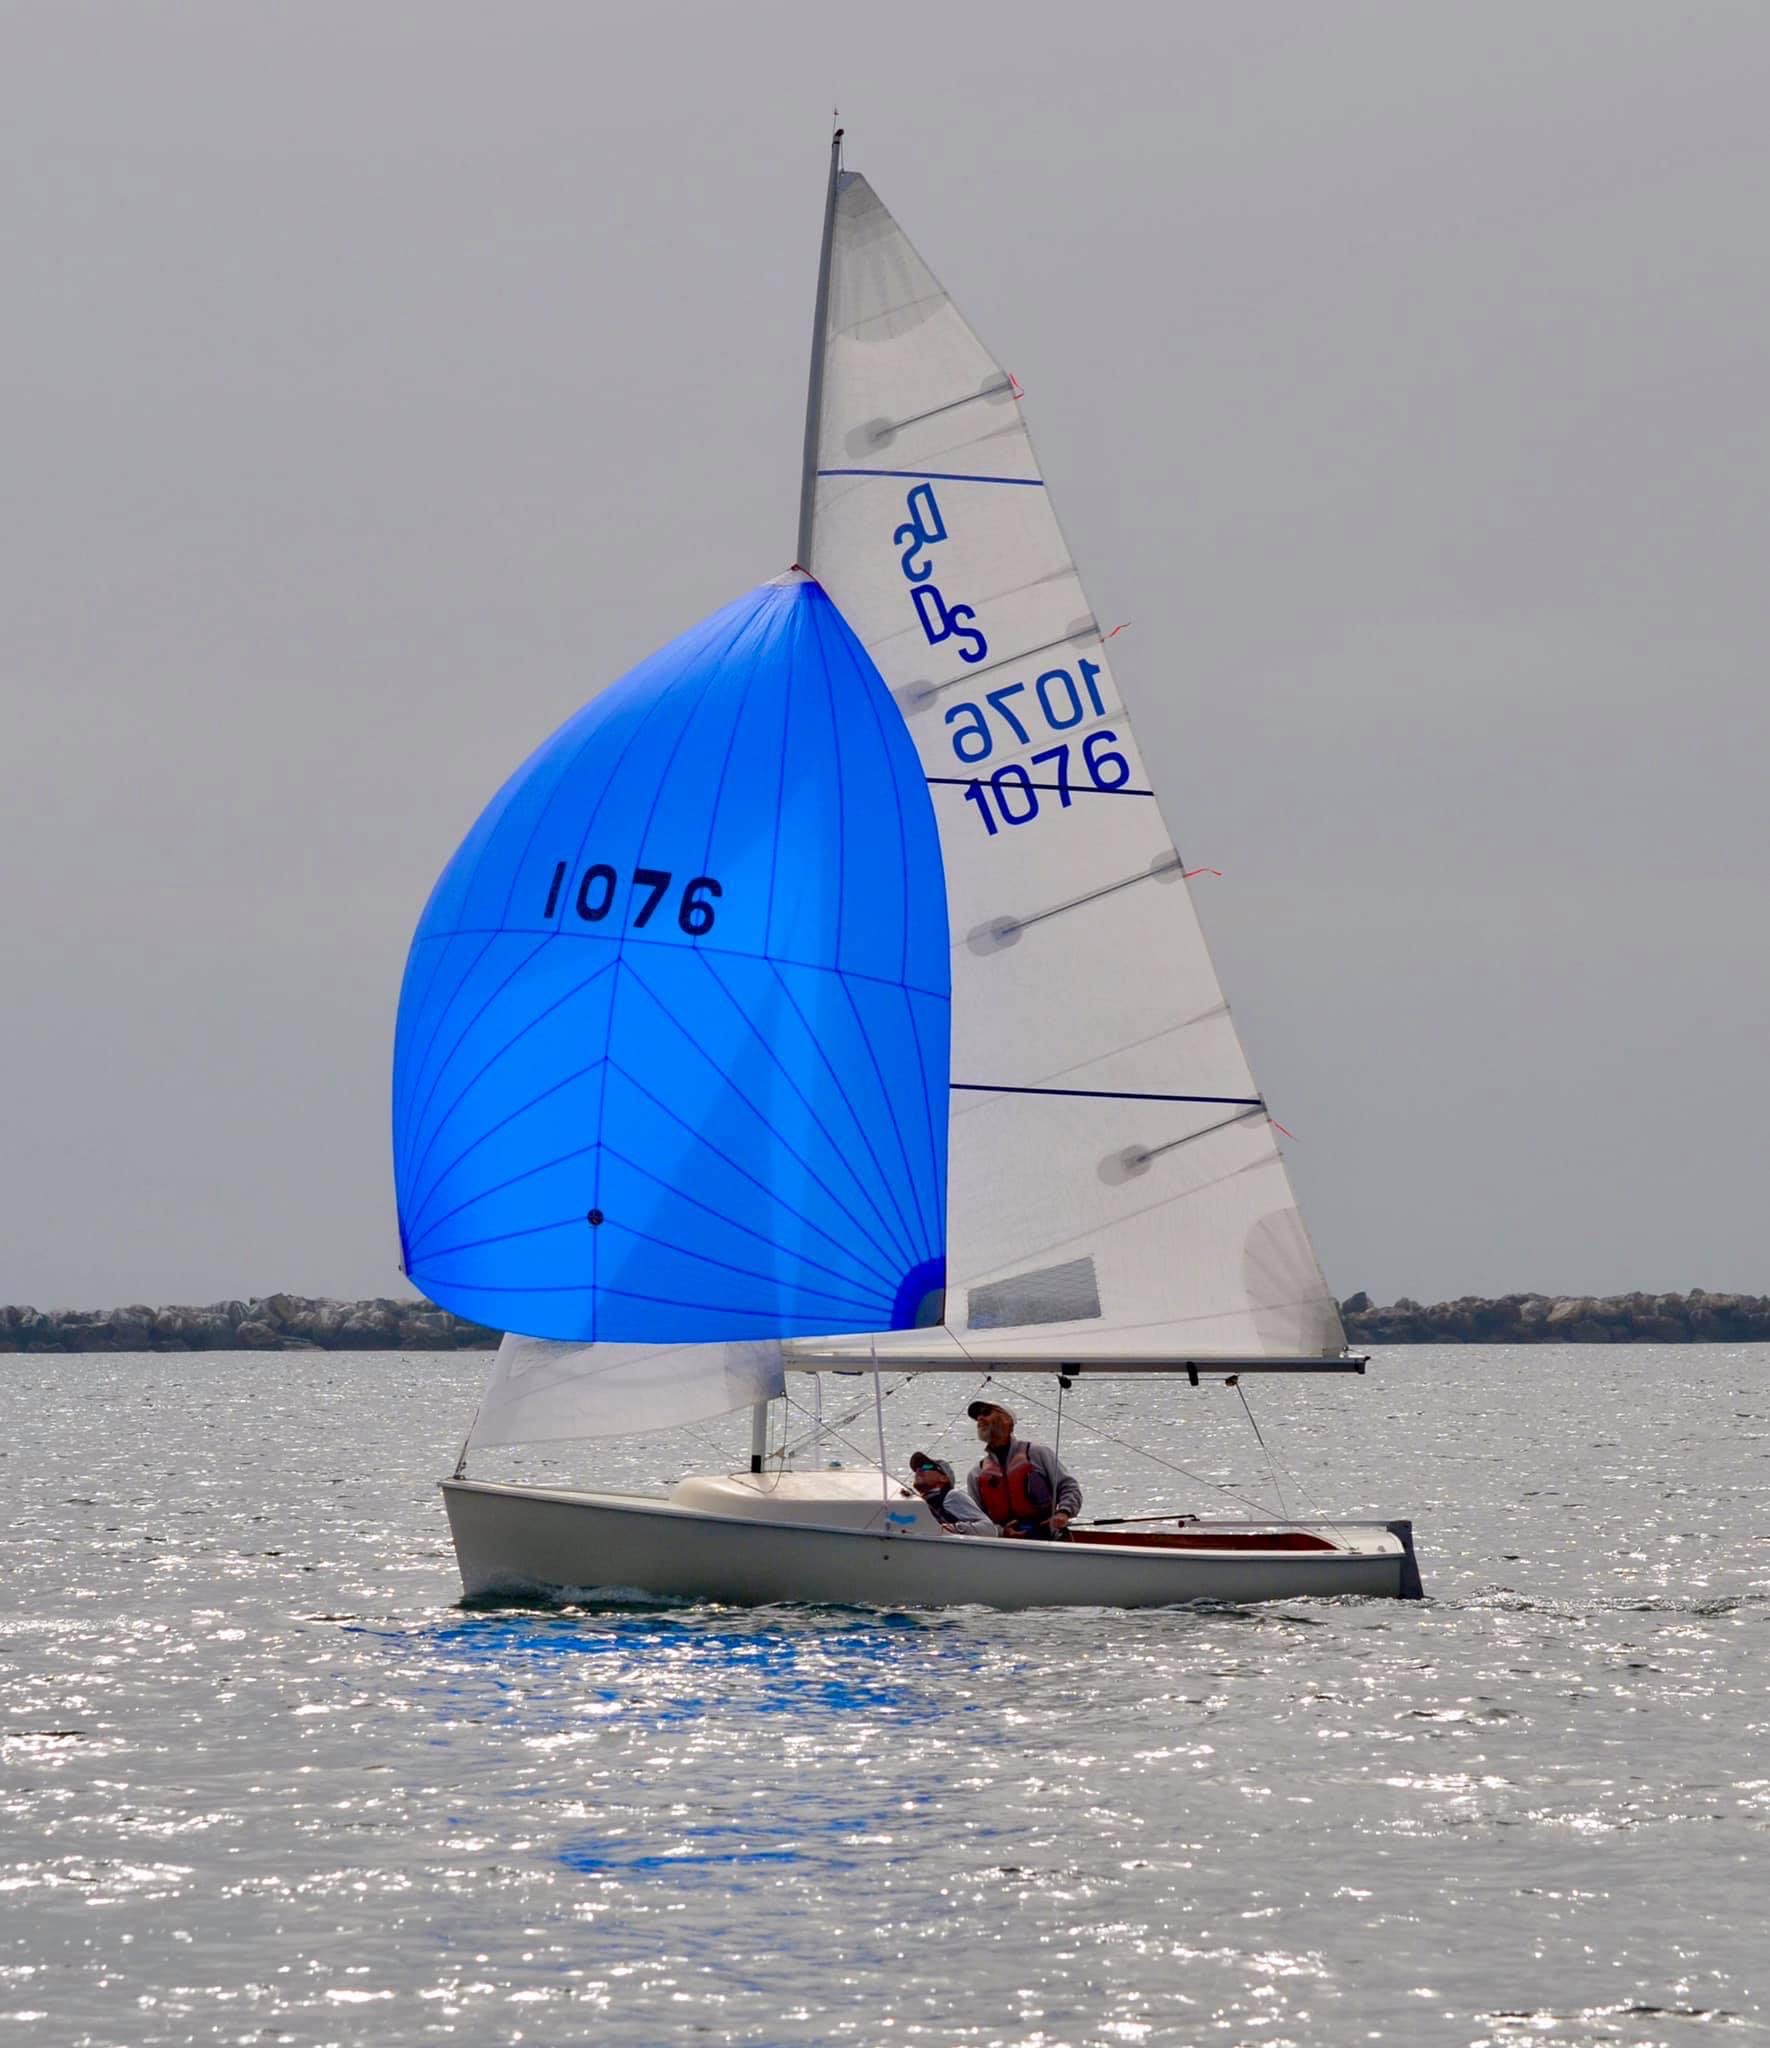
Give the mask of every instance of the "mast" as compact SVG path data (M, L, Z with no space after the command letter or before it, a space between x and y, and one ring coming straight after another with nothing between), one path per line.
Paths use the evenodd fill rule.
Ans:
M808 573L813 573L812 555L816 478L822 409L826 330L830 285L834 224L843 130L838 126L832 135L825 211L822 232L809 371L800 504L795 563Z

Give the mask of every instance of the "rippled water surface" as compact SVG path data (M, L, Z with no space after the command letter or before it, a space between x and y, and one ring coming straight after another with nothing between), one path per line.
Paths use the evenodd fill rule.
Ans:
M0 1485L0 2038L80 2044L473 2042L999 2044L1688 2042L1769 2034L1770 1790L1764 1660L1770 1608L1770 1347L1390 1351L1366 1378L1249 1386L1291 1504L1416 1517L1429 1600L1150 1612L462 1611L437 1493L486 1362L462 1356L9 1357ZM1205 1479L1270 1500L1273 1481L1232 1390L1143 1383L1077 1391L1063 1433L1094 1512L1223 1505ZM587 1452L576 1470L628 1485L730 1463L744 1425ZM932 1380L894 1394L885 1409L900 1455L948 1430L970 1387ZM1047 1436L1046 1384L1033 1384L1022 1414ZM1135 1441L1199 1476L1146 1466Z

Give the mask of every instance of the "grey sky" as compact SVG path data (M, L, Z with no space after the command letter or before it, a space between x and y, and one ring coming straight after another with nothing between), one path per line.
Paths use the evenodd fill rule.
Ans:
M1201 908L1336 1291L1766 1287L1765 709L1770 11L1754 4L955 6L145 5L8 4L0 12L0 434L3 948L0 1299L58 1306L254 1293L398 1291L385 1110L392 1018L407 937L434 875L507 770L603 681L790 559L827 113L839 101L862 169L1027 391L1028 418L1100 615L1135 622L1114 653L1185 856L1224 869Z

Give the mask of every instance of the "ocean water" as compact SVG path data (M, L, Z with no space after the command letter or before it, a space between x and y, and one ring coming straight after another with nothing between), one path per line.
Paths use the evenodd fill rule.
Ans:
M486 1361L469 1355L6 1357L0 1504L0 2044L340 2043L916 2043L932 2048L1121 2048L1121 2044L1679 2044L1770 2035L1770 1790L1765 1657L1770 1609L1770 1346L1382 1352L1367 1378L1248 1383L1271 1468L1232 1389L1128 1382L1071 1394L1062 1441L1096 1512L1222 1507L1228 1485L1258 1503L1415 1517L1429 1599L1119 1613L461 1609L435 1478L449 1467ZM575 1453L569 1470L629 1485L729 1463L747 1438L739 1423ZM896 1452L962 1446L964 1382L930 1380L892 1394L885 1410ZM846 1382L828 1388L829 1414L861 1455L875 1422ZM1024 1422L1049 1436L1049 1383L1029 1383Z

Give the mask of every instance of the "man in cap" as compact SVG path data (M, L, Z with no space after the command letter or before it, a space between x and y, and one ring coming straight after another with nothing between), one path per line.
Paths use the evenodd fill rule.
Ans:
M999 1535L1038 1540L1063 1540L1082 1503L1081 1487L1050 1448L1015 1436L1013 1413L985 1397L969 1403L966 1414L974 1420L984 1454L968 1480L969 1495L993 1522Z
M983 1512L967 1494L956 1490L956 1477L950 1464L918 1450L909 1460L915 1490L932 1512L944 1533L959 1535L987 1535L995 1533L992 1525Z

